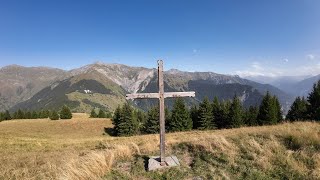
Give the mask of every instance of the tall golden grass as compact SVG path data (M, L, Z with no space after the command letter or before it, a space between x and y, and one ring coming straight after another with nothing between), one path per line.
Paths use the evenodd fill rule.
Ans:
M77 115L75 119L69 120L50 121L46 119L40 120L23 120L5 121L0 123L0 179L100 179L114 168L119 161L131 161L135 155L142 154L146 155L157 154L159 143L159 135L145 135L129 137L113 137L103 133L104 127L111 128L112 124L109 119L89 119L85 116ZM285 163L288 168L296 173L320 180L320 124L313 122L296 122L271 126L255 127L246 127L235 129L170 133L166 135L167 153L172 152L175 145L184 143L190 146L199 148L213 154L224 154L229 166L240 166L240 156L247 155L256 168L267 171L277 168L276 161L280 164ZM236 176L222 168L216 177L221 178L231 178ZM186 151L181 158L182 164L190 164L193 158L188 156ZM311 157L313 161L312 169L305 160ZM310 152L310 147L317 149ZM132 179L137 178L132 175Z

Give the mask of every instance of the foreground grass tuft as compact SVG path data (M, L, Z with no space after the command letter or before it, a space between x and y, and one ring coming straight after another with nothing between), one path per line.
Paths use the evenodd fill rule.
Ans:
M167 134L167 153L176 155L180 161L181 166L152 172L146 172L146 165L149 155L158 155L159 135L148 135L128 137L113 137L103 134L104 129L113 127L109 119L90 119L79 117L69 121L31 120L25 120L1 122L0 129L0 149L2 153L0 157L0 179L320 179L320 124L313 122L305 122L287 123L273 126L249 127L235 129L208 131L193 131Z

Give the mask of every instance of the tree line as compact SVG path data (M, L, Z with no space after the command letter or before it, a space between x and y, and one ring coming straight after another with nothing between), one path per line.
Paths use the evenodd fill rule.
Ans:
M275 96L271 96L269 92L267 92L262 101L261 106L251 106L248 108L244 108L238 96L236 96L230 101L219 101L216 96L211 103L207 97L197 106L195 105L190 108L188 108L182 98L177 98L174 102L172 110L165 109L166 125L166 131L170 132L185 131L194 129L201 130L216 129L233 128L245 126L268 125L279 123L283 120L281 108L278 98ZM115 111L112 120L114 127L114 134L117 136L127 136L139 134L150 134L159 132L159 107L157 106L150 108L145 114L143 111L137 110L132 107L127 103L121 107L119 106Z
M6 120L19 119L43 119L48 118L52 120L65 119L70 119L72 118L72 114L70 109L69 107L64 105L59 112L54 110L50 111L49 110L31 111L24 111L20 109L14 112L15 113L11 113L7 110L4 112L0 112L0 121Z
M97 108L93 108L90 114L90 118L112 118L112 113L108 111L104 111L104 110L100 108L98 111L98 113L96 109Z
M320 79L318 82L314 84L312 90L309 94L306 99L303 97L297 97L291 106L291 107L286 117L289 121L296 121L311 120L320 121Z

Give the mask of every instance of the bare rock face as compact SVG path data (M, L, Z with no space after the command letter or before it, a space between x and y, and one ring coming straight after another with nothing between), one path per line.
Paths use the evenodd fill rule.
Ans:
M119 85L127 91L131 93L134 93L142 89L142 91L145 87L156 74L155 75L156 71L155 69L149 69L141 67L130 67L125 65L117 64L110 64L100 63L101 62L93 64L71 71L71 74L74 75L81 73L84 73L90 71L96 71L100 73L107 78L108 78L114 82Z

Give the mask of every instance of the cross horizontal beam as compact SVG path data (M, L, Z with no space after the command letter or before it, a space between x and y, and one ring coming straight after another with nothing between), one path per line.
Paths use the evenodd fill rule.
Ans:
M126 95L126 99L144 99L153 98L157 99L160 98L159 93L135 93L133 94L128 94ZM195 92L193 91L189 91L191 92L165 92L164 94L164 98L168 98L183 97L195 97Z
M159 97L159 93L135 93L133 94L126 94L126 99L143 99L152 98L156 98L158 99Z
M164 98L168 98L181 97L195 97L195 92L193 91L189 91L191 92L165 92L164 94Z

